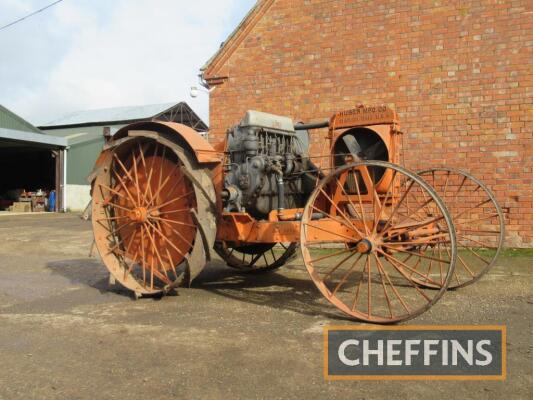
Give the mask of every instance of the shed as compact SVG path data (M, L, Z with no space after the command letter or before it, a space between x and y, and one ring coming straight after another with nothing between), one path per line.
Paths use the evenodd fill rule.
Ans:
M155 120L181 123L191 127L202 135L207 132L208 127L186 102L170 103L109 108L72 112L38 127L48 135L67 140L68 152L66 164L66 207L72 211L80 211L84 209L90 200L90 187L86 179L91 171L104 143L104 127L112 135L124 126L136 122Z
M0 172L0 210L5 210L17 202L21 192L33 192L42 191L48 194L52 191L56 192L57 201L53 211L62 210L64 201L63 195L64 179L64 156L68 141L64 138L48 136L30 123L6 108L0 105Z

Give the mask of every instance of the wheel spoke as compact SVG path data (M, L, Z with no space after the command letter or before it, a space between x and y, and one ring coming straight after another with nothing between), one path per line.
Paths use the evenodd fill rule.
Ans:
M358 201L360 206L360 214L362 218L362 221L364 225L366 235L370 234L367 226L366 223L367 220L365 216L363 203L362 202L362 197L358 181L358 177L355 173L354 179L356 187L358 197Z
M350 205L353 209L353 210L357 215L360 218L362 218L362 214L361 216L358 212L357 214L356 208L352 201L351 201L350 197L346 192L343 186L339 183L338 179L335 179L336 186L341 189L341 193L347 198Z
M377 251L385 256L389 262L395 266L399 265L409 271L413 272L413 273L422 277L427 281L433 284L438 284L438 283L430 279L429 276L423 274L415 270L399 260L398 260L394 257L379 249ZM403 268L401 272L404 277L410 281L412 280L403 273ZM394 263L397 262L397 264Z
M475 277L475 275L466 264L462 257L459 255L458 254L458 259L463 267L471 276L471 277Z
M387 231L388 226L389 227L393 220L393 218L399 209L401 205L407 196L407 195L412 188L415 182L414 180L411 180L409 185L405 192L402 195L400 199L394 208L383 228L382 233Z
M432 257L422 254L402 249L397 248L393 246L391 246L387 244L383 244L383 246L399 252L410 254L431 260L433 260L439 262L439 261L444 262L448 262L448 261L440 259L441 258Z
M115 208L128 212L132 212L133 210L131 209L117 204L109 201L108 202L107 200L105 205L114 207Z
M138 255L138 251L136 251L128 267L128 269L125 268L124 271L124 275L123 279L126 280L128 276L132 271L135 265L136 259Z
M467 213L468 212L476 209L491 201L491 199L489 198L477 204L476 205L453 216L453 219L456 220L461 216Z
M468 250L470 252L476 257L486 264L489 265L490 263L491 262L482 257L473 250L472 248L468 247L462 247Z
M380 202L379 212L376 217L374 222L374 226L372 231L373 235L377 233L377 228L382 215L383 210L385 206L387 203L391 189L395 180L397 171L393 171L393 175L389 184L387 188L385 197L382 203ZM378 196L378 200L379 202L379 198ZM377 197L377 192L376 195Z
M388 260L416 290L420 295L426 299L428 303L431 302L431 298L419 288L417 284L405 274L402 268L402 266L408 268L406 269L411 269L404 264L399 264L402 262L390 256L386 253L381 251L378 251L385 256ZM429 278L425 278L428 279L429 281Z
M144 225L141 225L141 250L142 258L141 263L143 278L143 284L146 289L146 264L145 243L145 236L144 232L145 228Z
M118 236L117 234L124 228L131 225L135 221L129 221L125 223L114 229L108 234L106 238L108 238L111 236Z
M339 255L349 252L352 252L353 250L349 248L348 249L344 249L340 251L332 253L322 256L321 257L309 260L310 261L308 262L313 264L319 261Z
M468 237L464 235L457 233L456 233L458 237L465 239L473 243L479 244L480 245L485 248L490 248L490 246L485 243L482 242ZM465 245L464 245L461 247L469 247Z
M378 264L378 258L376 254L372 253L373 254L375 259L376 259L376 268L378 271L381 280L382 286L386 300L387 304L389 310L390 318L394 318L394 314L393 314L391 302L387 291L385 283L384 276Z
M185 226L193 228L197 228L196 227L195 225L182 222L168 219L159 217L151 216L150 219L169 223L178 225Z
M122 198L127 199L127 197L123 195L123 194L116 190L112 188L107 186L107 185L100 183L99 185L100 187L105 189Z
M173 170L158 187L158 188L150 202L147 204L147 208L152 206L154 201L159 195L161 191L166 185L169 181L172 176L177 169L180 168L179 165L176 165ZM162 170L161 168L160 175L162 174Z
M372 282L370 274L370 260L368 255L367 255L365 263L366 263L367 275L367 281L368 285L367 292L367 315L369 319L371 316L371 284Z
M150 228L151 227L154 231L160 235L160 237L179 253L180 255L184 256L183 252L176 247L167 237L166 235L165 235L158 229L152 224L148 221L146 221L146 222ZM184 239L183 236L176 231L174 232L177 233L182 237L182 241ZM186 242L188 241L184 240L191 248L192 244Z
M396 297L403 307L407 313L411 313L411 312L406 302L405 302L395 286L386 272L384 267L379 259L379 257L375 256L376 258L377 264L382 272L394 293Z
M326 282L327 278L328 278L342 265L355 254L357 254L356 252L352 252L352 253L343 259L334 266L322 279L323 282ZM362 255L361 253L355 262L356 263L358 262Z
M167 211L161 211L160 214L164 214L165 215L178 213L183 212L189 212L192 210L189 208L184 208L186 209L182 209Z
M157 248L157 245L152 234L148 231L147 231L149 240L152 244L153 254L154 252L157 257L160 263L161 269L161 271L162 269L165 276L165 277L164 281L168 284L170 284L171 283L168 277L168 275L163 261L159 252ZM151 272L154 273L154 271ZM152 268L153 270L153 265Z
M138 206L133 197L122 178L120 177L116 171L114 171L115 175L118 180L120 184L123 188L128 197L131 201L134 207Z
M339 207L338 205L334 203L332 199L327 195L324 190L320 189L322 193L330 202L335 208L344 218L349 224L349 226L348 227L354 230L359 234L361 235L361 234L357 228L355 227L351 221L344 213ZM312 207L318 211L321 211L314 206ZM328 214L329 217L333 218L334 217L330 215L332 214Z
M361 257L359 257L342 277L340 281L335 287L333 291L331 292L331 296L335 296L337 292L344 284L349 277L355 270L355 268L357 264Z
M194 195L194 191L190 191L190 192L184 194L170 200L160 205L157 205L153 207L150 209L151 211L156 210L158 210L166 206L184 198L191 195Z

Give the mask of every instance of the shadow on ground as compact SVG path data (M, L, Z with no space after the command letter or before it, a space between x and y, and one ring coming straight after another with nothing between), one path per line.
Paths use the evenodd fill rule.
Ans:
M82 258L80 259L73 259L50 262L46 264L46 268L50 269L55 274L60 275L67 279L74 285L85 285L98 290L101 293L115 293L133 298L132 293L119 285L109 285L109 274L106 268L98 259L88 258Z
M346 319L341 316L332 312L333 306L327 302L310 279L304 267L296 265L287 265L275 271L259 274L253 274L239 273L228 267L221 261L210 262L193 283L193 287L209 291L211 293L227 298L252 304L270 307L277 310L288 311L311 316L321 315L333 319Z
M270 307L282 311L288 311L311 316L322 315L329 318L338 319L345 319L337 314L332 313L333 306L328 303L316 288L302 266L286 266L279 270L261 274L247 274L239 273L228 267L222 261L215 261L208 264L202 272L194 281L192 285L193 289L204 290L209 293L242 302ZM109 275L105 267L100 260L91 258L80 258L47 263L46 267L54 273L65 277L74 285L84 285L96 289L101 293L113 293L134 299L133 293L118 284L109 286ZM182 291L188 289L178 289Z

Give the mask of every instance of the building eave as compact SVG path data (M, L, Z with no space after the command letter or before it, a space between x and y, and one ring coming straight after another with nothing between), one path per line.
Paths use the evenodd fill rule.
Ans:
M47 125L40 125L39 128L43 131L49 131L67 129L73 129L89 127L124 125L156 119L175 108L181 106L187 108L187 113L194 118L194 124L198 126L198 131L208 131L208 126L185 101L173 104L172 106L166 108L154 115L147 115L139 118L135 118L116 120L92 121L88 121L76 123Z
M202 79L208 83L218 84L224 81L226 77L222 77L217 75L219 71L244 40L273 4L276 0L258 0L257 2L240 23L221 46L219 50L208 60L200 70Z
M46 135L45 134L32 132L15 130L11 129L0 128L0 139L9 141L16 142L28 143L34 145L44 145L49 147L64 148L68 146L67 139L59 137Z
M40 129L44 131L64 129L69 129L83 127L102 126L121 125L125 125L137 122L144 121L147 119L132 119L134 120L110 121L105 121L89 122L77 124L60 125L44 126L39 126L39 130Z

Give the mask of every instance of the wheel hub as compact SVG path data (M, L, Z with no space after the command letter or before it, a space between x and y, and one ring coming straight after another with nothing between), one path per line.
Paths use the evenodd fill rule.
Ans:
M144 207L138 207L133 210L132 211L130 215L131 220L132 220L139 223L143 223L147 221L148 217L148 210Z
M371 252L373 248L372 243L370 240L366 239L362 239L357 243L356 248L357 252L364 254L367 254Z

